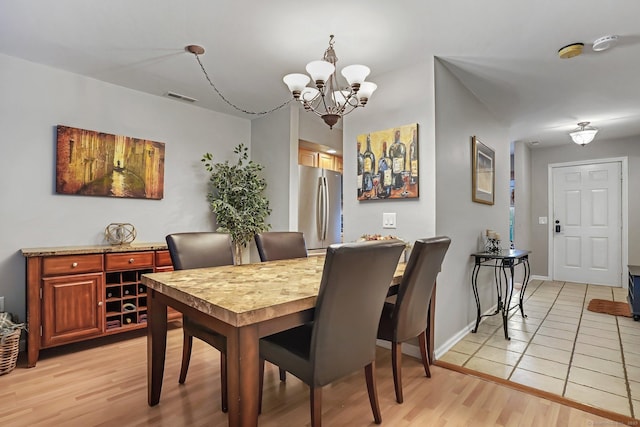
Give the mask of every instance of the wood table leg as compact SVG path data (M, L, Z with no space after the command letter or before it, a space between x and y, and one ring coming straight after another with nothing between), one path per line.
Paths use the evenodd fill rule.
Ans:
M159 403L162 386L166 351L167 325L167 305L156 298L156 291L151 290L148 296L147 307L148 316L147 323L147 356L148 378L148 405L153 406Z
M257 427L258 423L259 375L259 341L257 325L249 325L235 329L227 337L227 359L228 414L230 427Z

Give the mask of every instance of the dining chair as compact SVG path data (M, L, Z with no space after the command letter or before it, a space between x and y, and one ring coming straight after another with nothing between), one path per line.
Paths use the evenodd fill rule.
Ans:
M264 361L267 360L285 369L310 387L311 427L321 427L322 387L359 369L364 368L369 399L375 421L378 425L382 421L377 395L375 375L376 334L383 305L401 253L405 244L398 240L385 240L332 245L328 247L314 313L314 319L306 324L262 338L259 343L260 359L260 406L264 379Z
M275 232L263 232L255 235L255 240L259 255L262 262L285 259L300 258L307 257L307 252L304 237L302 232L283 231L283 232L273 231Z
M259 255L262 262L279 260L284 259L303 258L308 256L304 237L302 232L291 232L287 231L281 232L265 232L259 233L254 236ZM280 380L286 382L286 371L280 368L279 373Z
M427 331L430 331L429 307L437 276L441 269L442 263L451 241L448 236L437 237L417 240L413 247L394 302L386 301L383 308L377 335L378 339L391 342L392 367L396 397L397 403L402 403L403 399L401 375L401 347L403 342L417 337L426 377L430 377L429 360L427 349Z
M229 234L210 232L188 232L170 234L165 237L174 269L179 270L229 265L234 264L232 239ZM226 338L187 316L183 316L183 351L181 369L179 379L180 385L185 382L191 356L193 337L200 339L220 351L220 367L222 406L223 412L227 412L228 407L227 396L226 351Z

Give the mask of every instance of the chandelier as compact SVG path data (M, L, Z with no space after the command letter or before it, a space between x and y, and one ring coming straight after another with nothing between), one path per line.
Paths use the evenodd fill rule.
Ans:
M336 73L336 64L338 60L334 48L334 35L330 35L329 46L326 50L322 60L313 61L306 65L306 70L311 77L305 74L295 73L284 76L283 80L291 92L294 99L300 102L306 111L311 111L322 118L331 129L342 117L358 107L364 107L377 87L375 83L364 81L370 72L369 68L363 65L351 65L342 69L341 74L347 80L348 85L341 88L337 82ZM314 81L315 87L306 86L310 81Z
M596 128L589 126L590 122L579 122L578 125L580 127L569 133L569 134L573 142L584 147L587 144L593 141L594 138L598 131Z

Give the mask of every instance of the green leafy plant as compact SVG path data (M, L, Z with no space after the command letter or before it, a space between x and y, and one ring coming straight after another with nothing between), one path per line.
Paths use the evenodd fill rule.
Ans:
M266 231L271 227L266 222L266 218L271 212L268 199L263 195L266 185L266 180L259 175L263 166L249 159L247 147L240 143L234 150L238 157L238 162L232 165L229 161L214 163L212 153L205 153L201 159L205 168L210 174L211 191L207 194L211 209L216 215L218 227L216 231L230 233L235 246L236 262L242 264L242 249L253 239L256 233Z

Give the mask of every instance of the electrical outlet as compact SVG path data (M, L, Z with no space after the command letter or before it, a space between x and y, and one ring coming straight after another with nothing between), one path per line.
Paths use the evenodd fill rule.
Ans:
M396 227L396 213L383 213L383 228L390 228L395 229Z
M0 296L0 312L4 312L5 311L4 306L4 296Z

